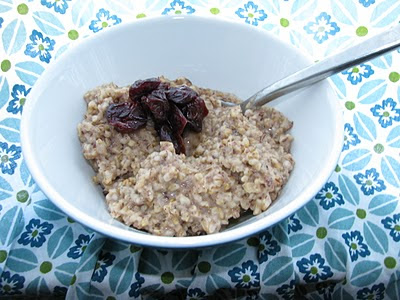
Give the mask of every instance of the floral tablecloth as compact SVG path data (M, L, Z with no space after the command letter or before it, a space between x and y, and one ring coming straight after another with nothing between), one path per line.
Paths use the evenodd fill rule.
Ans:
M332 176L310 203L288 219L258 235L228 245L200 251L166 251L140 248L105 237L75 222L56 208L39 189L30 175L21 153L19 127L24 105L35 82L42 72L70 46L88 36L125 22L157 15L200 14L215 18L228 18L267 30L312 56L317 60L392 26L400 21L400 2L396 0L267 0L244 1L232 0L209 1L201 0L149 0L145 1L111 0L0 0L0 275L0 296L19 295L50 295L70 299L123 299L130 298L203 299L207 297L225 299L233 298L242 299L400 299L400 203L400 54L398 50L378 59L355 67L332 77L345 116L343 152Z

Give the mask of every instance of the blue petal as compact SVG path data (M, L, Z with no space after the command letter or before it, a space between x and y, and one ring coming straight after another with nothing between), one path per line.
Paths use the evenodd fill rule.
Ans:
M357 171L361 170L366 167L366 166L370 161L372 157L372 156L371 152L367 149L355 149L350 152L343 158L342 165L344 169L352 171Z
M32 86L36 81L39 76L41 75L44 70L44 68L39 64L35 62L27 61L24 62L16 63L15 68L16 72L19 78L25 83Z
M360 112L356 112L358 113L354 114L353 119L356 131L357 131L358 135L367 140L372 141L377 138L375 137L377 136L375 123L373 122L371 118Z
M376 282L382 272L382 267L380 262L374 261L361 261L355 265L352 271L350 279L351 279L351 284L358 287L364 287Z
M393 128L388 135L386 141L387 142L389 146L396 148L400 148L400 126L396 126L398 127Z
M397 198L395 196L386 194L382 194L374 197L370 202L368 208L370 213L371 213L378 216L385 216L390 214L394 212L397 206L398 202Z
M65 29L62 23L61 22L56 16L51 13L43 11L39 11L41 12L37 12L33 13L33 18L36 23L39 27L46 35L55 36L61 35L65 33Z
M71 12L72 16L72 20L75 25L79 28L86 24L90 19L93 15L94 7L93 1L89 0L85 0L87 1L75 1L74 6L73 4ZM112 3L117 2L117 0L113 0ZM128 5L129 5L130 2L124 2Z
M376 102L381 99L384 94L386 90L387 85L383 79L379 79L375 80L369 81L362 85L357 96L362 104L371 104Z
M387 182L396 187L400 187L400 163L395 159L390 156L384 156L381 161L381 165L382 173L383 177L385 178Z
M364 236L367 243L372 250L381 254L385 254L388 250L388 239L384 231L376 225L373 223L369 221L367 221L363 226Z
M19 19L16 19L6 26L3 32L2 37L4 51L9 55L10 55L17 52L22 47L25 42L26 38L26 30L23 22L18 20Z
M265 267L264 272L262 278L263 284L266 286L272 286L279 285L285 282L290 279L294 272L292 258L290 257L280 256L282 257L277 257L271 260Z
M383 27L388 25L391 24L396 21L396 20L400 14L400 3L396 0L387 0L382 2L377 5L372 13L370 22L372 23L373 27Z
M328 222L329 228L345 230L349 230L353 226L355 219L354 213L351 211L347 209L343 208L336 208L331 214L328 219Z
M333 16L338 20L343 23L349 25L353 25L353 21L358 20L357 8L354 2L355 1L341 0L331 0L331 7Z

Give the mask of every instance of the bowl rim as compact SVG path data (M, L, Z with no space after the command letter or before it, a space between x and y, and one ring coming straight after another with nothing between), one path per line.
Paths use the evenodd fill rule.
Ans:
M110 28L105 31L91 35L71 47L58 59L46 69L33 86L21 118L21 125L20 129L22 153L26 164L34 180L44 194L62 211L76 221L106 236L133 244L150 247L174 249L204 248L236 241L258 233L280 222L307 204L321 188L331 175L337 163L341 152L343 137L343 113L339 105L338 97L330 80L325 79L337 99L330 104L336 120L335 133L333 137L332 153L331 158L316 180L302 191L300 196L283 210L272 213L267 217L241 227L212 234L199 236L177 237L158 236L146 233L140 233L122 228L118 228L113 225L97 219L84 213L64 199L51 185L42 172L30 143L29 126L34 106L38 101L39 91L43 90L54 69L70 56L75 54L95 41L125 30L132 26L144 26L167 22L183 21L187 20L201 23L208 22L230 26L241 29L258 31L268 38L288 47L300 56L305 58L309 63L313 63L310 57L292 45L282 40L263 29L225 18L216 18L194 15L185 15L183 16L156 16L138 20L129 21Z

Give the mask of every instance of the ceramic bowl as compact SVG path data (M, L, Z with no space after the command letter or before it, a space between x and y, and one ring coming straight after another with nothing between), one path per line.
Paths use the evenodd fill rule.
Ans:
M152 235L126 226L110 216L100 187L92 182L93 170L84 159L77 133L77 125L83 118L86 108L83 96L85 92L101 84L113 82L119 85L127 85L136 80L163 75L171 79L183 76L188 77L195 85L233 93L243 99L279 79L312 63L310 59L296 49L264 31L248 25L219 19L190 16L152 18L119 25L85 39L66 52L45 71L35 84L24 109L21 127L21 139L23 152L27 165L38 185L51 201L73 219L105 235L138 245L166 248L196 248L213 246L243 238L261 231L291 215L313 198L327 180L334 169L340 153L343 141L343 129L342 114L336 94L327 80L269 104L285 114L295 124L291 132L294 137L292 151L296 164L288 182L279 197L267 211L257 216L241 219L233 225L219 233L194 237L164 237Z

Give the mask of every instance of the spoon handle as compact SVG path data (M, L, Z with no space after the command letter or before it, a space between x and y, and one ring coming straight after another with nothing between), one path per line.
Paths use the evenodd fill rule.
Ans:
M381 55L400 47L400 24L382 33L376 35L360 43L332 56L328 57L323 60L282 79L261 90L245 101L240 104L243 112L248 108L261 106L281 96L310 85L327 78L334 74L366 61L373 59Z

